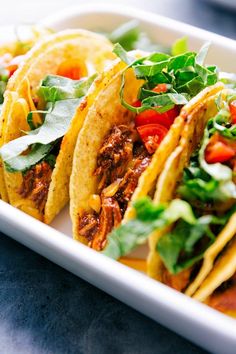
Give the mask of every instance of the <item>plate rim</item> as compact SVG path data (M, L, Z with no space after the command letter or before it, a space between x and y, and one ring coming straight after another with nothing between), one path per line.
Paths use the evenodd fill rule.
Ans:
M121 264L71 239L66 235L18 210L4 202L0 200L0 230L14 239L99 288L153 319L196 344L216 353L234 353L236 342L236 328L234 320L192 299ZM76 13L78 17L96 12L125 15L132 13L132 17L144 18L148 15L150 22L159 21L159 25L174 27L181 24L192 35L208 36L218 43L223 39L226 46L235 45L236 41L163 16L125 6L121 8L114 4L93 4L71 7L43 20L41 24L58 21L58 19L68 17Z

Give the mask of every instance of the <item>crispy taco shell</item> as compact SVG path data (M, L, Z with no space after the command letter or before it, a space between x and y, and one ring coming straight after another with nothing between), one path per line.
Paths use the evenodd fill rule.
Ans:
M229 223L225 228L225 232L233 234L232 240L219 255L216 261L212 270L208 276L203 282L200 287L192 297L202 302L204 302L210 306L224 313L236 318L236 235L235 237L236 230L235 225L236 219L236 215L234 215Z
M222 83L219 83L214 86L206 89L199 95L199 103L193 110L188 112L187 123L185 126L178 146L169 157L166 162L164 169L158 180L157 187L154 198L154 202L158 203L160 202L164 203L168 202L176 197L176 188L181 180L184 168L188 166L191 155L199 144L203 136L204 129L208 120L217 113L217 109L215 100L219 91L223 98L227 93ZM212 268L214 260L219 253L233 236L232 232L226 227L219 235L215 243L207 249L204 255L202 265L198 273L194 279L186 289L186 294L191 296L200 285ZM165 267L156 249L157 242L165 233L171 231L172 225L167 228L156 232L153 232L149 239L150 251L148 258L148 274L152 277L160 281L164 281L164 275ZM229 222L234 223L233 219Z
M9 81L4 103L2 117L2 130L1 145L21 136L23 131L28 131L29 127L26 120L28 112L34 109L34 104L32 98L36 93L41 80L48 74L56 74L60 64L70 59L77 60L81 63L81 66L86 68L86 75L103 70L108 60L113 59L112 46L109 41L102 36L83 30L67 30L50 36L36 45L26 56L26 60L24 62ZM23 198L19 192L23 181L22 173L10 173L5 170L4 175L9 200L12 205L45 222L50 223L57 213L62 209L69 199L69 184L74 146L76 142L77 136L81 128L89 107L106 82L103 77L97 79L91 87L87 95L83 99L71 121L69 129L62 141L59 153L56 160L56 164L52 173L45 207L41 211L37 206L33 200L29 198Z
M11 58L16 56L25 54L37 41L44 37L52 33L52 31L40 26L30 26L25 25L21 26L1 26L1 33L4 33L4 36L0 36L0 57L7 55ZM4 201L8 201L7 191L6 190L3 172L2 162L0 159L0 199L3 199ZM2 134L1 132L2 126L2 120L3 118L1 114L0 123L0 142Z
M128 124L134 121L134 114L122 106L119 94L124 70L126 75L124 96L126 101L132 104L137 98L138 92L142 84L142 80L137 80L131 67L127 71L124 63L124 68L118 73L104 90L97 97L93 105L90 109L83 127L77 141L74 155L73 166L70 185L70 211L73 224L73 232L74 238L92 247L90 237L79 232L80 228L81 218L86 218L86 214L92 213L91 202L91 197L100 193L99 190L99 179L94 171L96 170L98 154L104 140L115 125ZM203 101L222 89L223 85L220 84L205 90L182 109L181 113L175 120L167 134L152 157L150 164L141 175L138 180L138 184L129 202L122 221L123 222L132 218L134 214L132 203L139 198L153 193L158 177L162 171L168 157L179 143L180 136L190 113Z

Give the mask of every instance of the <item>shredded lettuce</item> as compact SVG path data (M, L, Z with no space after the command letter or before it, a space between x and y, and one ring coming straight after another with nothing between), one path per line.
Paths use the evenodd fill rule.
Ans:
M174 56L182 54L188 51L188 38L186 36L178 39L174 42L172 46L171 51L172 56Z
M236 89L236 75L235 73L221 72L219 74L219 79L224 83L226 87L232 89Z
M193 154L190 160L189 166L185 168L182 182L177 192L185 199L192 202L211 203L213 206L215 202L225 202L230 199L236 199L236 187L233 181L233 173L230 167L222 163L218 163L208 164L205 158L205 151L210 139L210 136L216 133L216 132L228 139L235 140L233 133L236 128L235 125L232 125L228 105L229 102L236 97L233 92L227 99L226 101L222 99L220 94L216 100L216 104L219 110L215 117L211 118L204 131L204 135L202 140L200 149Z
M33 120L33 112L30 112L27 118L28 124L32 130L26 133L25 135L6 144L0 149L0 154L4 162L6 169L10 172L25 171L43 159L45 159L50 152L57 141L64 136L68 129L78 106L90 87L96 76L96 74L88 78L79 80L72 80L67 78L50 75L43 80L38 93L43 97L46 104L46 111L37 111L38 113L42 113L43 122L39 127L34 125ZM22 155L22 154L29 149L27 154Z
M160 229L174 222L180 218L191 224L195 222L195 218L189 205L189 204L181 200L173 200L168 207L162 204L154 205L149 198L143 198L136 202L134 206L137 216L135 219L128 222L113 230L111 234L108 237L108 241L107 245L103 251L104 254L116 259L121 257L129 253L139 245L144 243L151 232L157 229Z
M223 227L233 211L232 209L228 214L221 217L217 217L212 215L205 215L200 217L196 217L190 204L185 201L178 199L173 200L167 205L160 204L154 205L150 198L145 197L133 204L136 211L136 217L113 231L108 237L108 241L103 253L110 257L117 259L129 253L139 245L145 243L150 234L154 231L160 230L167 226L172 226L171 231L161 236L157 244L157 250L162 260L166 267L172 274L176 274L185 269L190 267L203 257L204 251L215 241L215 234L212 230L212 226L216 226L221 229ZM199 243L205 237L205 241L203 246L199 246Z
M122 24L112 32L106 35L111 42L115 44L118 43L126 50L128 51L136 49L139 49L151 52L154 51L163 51L169 53L170 49L169 48L159 44L153 43L149 36L145 32L141 30L139 21L135 20L130 21Z
M193 97L204 88L217 82L218 78L218 72L216 66L204 66L204 61L210 44L204 45L198 53L192 52L188 52L174 56L163 53L156 52L144 57L137 59L134 58L132 53L128 53L120 44L115 44L113 51L123 61L128 64L127 69L132 67L137 78L145 81L144 85L141 87L138 98L141 102L141 107L134 107L124 100L125 76L125 71L123 75L120 96L122 105L133 112L138 113L150 109L160 112L164 112L174 107L174 105L184 105ZM168 91L165 93L158 93L151 91L158 83L166 83Z
M38 94L43 98L45 102L54 102L68 99L72 99L81 97L85 96L89 88L93 82L97 75L96 73L88 78L83 78L79 80L74 80L56 75L49 75L45 77L41 84Z

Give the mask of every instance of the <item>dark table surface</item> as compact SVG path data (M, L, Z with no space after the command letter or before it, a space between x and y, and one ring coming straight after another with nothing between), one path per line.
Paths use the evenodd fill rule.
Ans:
M78 278L0 233L0 354L26 354L31 353L35 354L80 353L123 354L173 353L177 354L192 353L205 353L204 351L177 335ZM236 39L236 13L208 5L205 1L177 0L156 0L149 3L146 7L163 14Z

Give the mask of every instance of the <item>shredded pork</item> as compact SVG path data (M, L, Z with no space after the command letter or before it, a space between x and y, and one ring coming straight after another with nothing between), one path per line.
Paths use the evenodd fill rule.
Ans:
M31 199L39 210L41 213L44 209L46 203L49 187L51 180L52 169L48 162L43 161L43 162L37 164L32 168L28 171L26 173L23 177L23 181L19 192L22 197Z
M101 250L105 247L107 235L111 232L113 228L119 226L128 204L137 186L139 178L151 161L151 157L144 146L140 141L139 135L134 127L125 125L114 126L105 138L98 155L97 162L97 167L94 173L100 180L98 187L98 191L101 201L101 209L99 213L93 212L89 213L85 212L80 216L79 223L79 233L87 239L90 246L97 250Z

